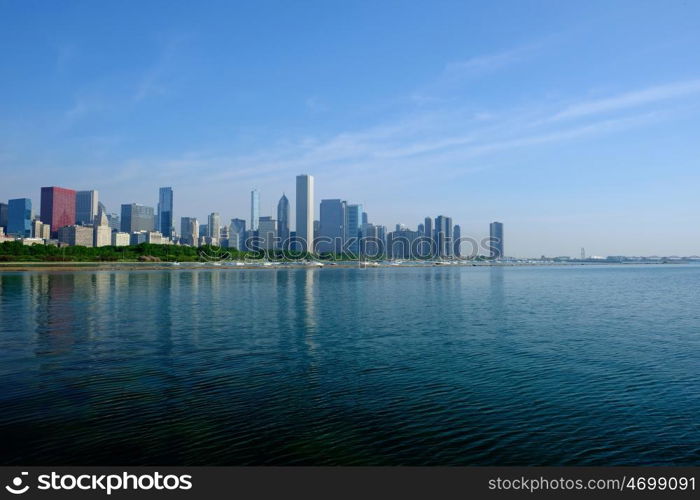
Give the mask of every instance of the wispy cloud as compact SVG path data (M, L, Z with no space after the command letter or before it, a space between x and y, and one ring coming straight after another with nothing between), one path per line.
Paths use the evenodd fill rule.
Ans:
M450 101L450 94L477 79L498 71L505 70L515 65L526 62L536 56L546 44L542 41L523 45L496 52L474 56L466 59L448 62L439 73L426 84L416 89L408 97L409 101L418 106L427 107L444 104Z
M483 55L476 56L462 61L455 61L448 63L439 79L451 82L476 77L525 61L534 55L541 46L541 44L528 44L522 46L513 48L499 52Z
M610 112L683 97L693 94L700 93L700 80L690 80L655 86L629 92L606 98L581 102L572 105L551 117L553 121L577 118Z
M139 102L151 97L157 97L169 94L170 89L166 82L167 76L171 70L179 49L184 42L186 41L187 37L181 36L179 37L172 37L163 41L158 58L151 67L144 72L137 84L133 97L133 102Z

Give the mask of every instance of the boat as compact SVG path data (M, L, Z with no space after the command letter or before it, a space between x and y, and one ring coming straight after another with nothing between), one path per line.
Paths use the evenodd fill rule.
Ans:
M315 261L307 261L303 263L305 266L314 267L323 267L324 265L323 263Z
M359 264L360 267L378 267L379 265L379 263L378 262L370 261L360 261Z

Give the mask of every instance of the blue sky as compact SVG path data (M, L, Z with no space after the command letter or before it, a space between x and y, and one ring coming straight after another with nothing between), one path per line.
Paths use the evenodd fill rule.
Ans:
M0 0L0 199L31 197L37 207L42 184L97 190L111 212L127 201L156 205L158 186L173 185L177 218L219 211L223 218L248 217L249 191L254 186L261 191L261 215L272 215L283 190L294 203L294 176L300 172L316 175L316 199L337 197L364 204L372 223L417 225L426 215L450 214L466 236L485 237L490 220L504 221L508 255L577 255L583 245L589 254L700 254L700 3L691 1L537 2L309 2L41 2Z

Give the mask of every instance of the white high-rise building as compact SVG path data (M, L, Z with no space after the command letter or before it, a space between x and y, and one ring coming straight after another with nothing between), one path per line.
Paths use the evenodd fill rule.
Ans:
M220 216L218 212L213 212L208 216L207 235L209 237L218 239L220 236L221 225L220 222Z
M314 218L314 180L313 176L304 174L296 176L296 236L299 243L297 247L305 251L313 252Z
M108 224L106 214L100 210L94 221L93 230L93 246L96 247L108 246L112 244L112 230Z

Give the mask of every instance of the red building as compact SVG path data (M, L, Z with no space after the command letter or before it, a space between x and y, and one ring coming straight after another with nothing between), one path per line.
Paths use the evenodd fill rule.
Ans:
M40 218L43 223L50 224L52 238L56 238L59 228L75 224L75 219L76 191L69 189L58 187L41 187L41 199Z

